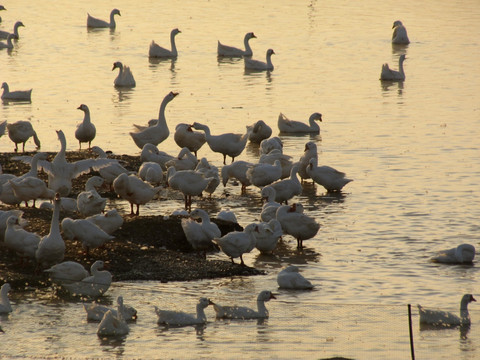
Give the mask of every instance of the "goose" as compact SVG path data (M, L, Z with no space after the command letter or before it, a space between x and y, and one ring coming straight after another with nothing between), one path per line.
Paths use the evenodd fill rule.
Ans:
M33 139L38 151L40 148L41 143L32 125L29 121L18 121L14 123L7 124L8 134L9 138L15 143L15 147L14 151L18 153L18 144L23 143L22 151L25 152L25 144L31 136Z
M297 162L291 167L290 177L287 179L280 180L269 185L273 187L276 193L275 196L275 201L279 203L283 203L283 202L287 203L289 199L293 198L296 195L300 195L303 189L299 180L298 179L297 174L299 166Z
M117 87L130 87L132 88L136 86L136 83L132 73L129 67L125 65L122 64L122 62L118 61L113 64L113 66L112 71L116 69L117 68L119 69L119 73L117 77L116 77L114 81L114 85Z
M81 142L88 142L88 148L91 149L91 142L95 138L96 134L96 130L95 125L91 122L90 111L87 105L83 104L76 108L84 112L84 118L82 122L78 124L75 133L75 137L79 142L79 146L81 151Z
M110 286L112 281L112 275L109 271L105 270L101 270L104 266L103 261L97 260L92 264L91 269L91 275L86 277L80 281L69 283L63 283L62 287L72 295L77 296L99 297L106 293Z
M53 199L55 195L55 192L47 187L47 184L42 180L36 177L31 176L27 176L20 179L13 179L8 181L10 185L16 198L21 201L25 202L26 207L28 207L28 201L33 200L32 208L35 208L36 199L42 198L43 199Z
M101 229L108 234L112 234L122 226L124 221L122 216L118 212L116 209L112 209L103 214L98 214L87 217L86 220L90 221L96 225Z
M218 168L215 166L210 164L204 156L198 163L195 169L195 171L201 174L206 178L212 178L212 179L207 186L204 191L208 193L210 197L216 189L220 183L220 178Z
M432 258L432 261L440 263L453 264L471 264L475 257L475 247L470 244L461 244L454 248L448 250L440 251L436 256Z
M166 171L167 169L166 163L171 160L175 158L174 156L170 155L165 152L158 150L157 146L148 143L143 146L140 157L140 161L145 162L156 162L161 166L163 171Z
M315 121L322 122L322 114L315 111L309 118L309 123L308 125L302 122L288 119L283 113L280 113L278 119L278 127L281 133L314 133L318 134L320 131L320 127Z
M201 196L206 187L208 186L211 181L216 181L212 178L205 178L202 174L197 172L193 170L186 170L176 171L174 167L169 167L167 171L167 185L174 190L178 190L184 194L185 202L185 210L191 209L192 200L191 197L194 196Z
M245 50L234 47L221 44L218 40L217 51L218 56L222 57L241 57L246 56L251 57L253 53L249 43L249 40L256 37L253 32L247 32L244 37L244 44Z
M310 176L307 171L307 167L309 166L310 159L318 159L317 146L314 142L310 141L305 144L305 148L304 153L301 157L298 163L299 163L299 169L298 174L300 177L302 182L305 180L310 178Z
M16 21L18 22L15 22L12 33L10 33L7 31L0 31L0 39L7 39L10 34L13 34L13 39L19 39L19 35L18 30L19 27L24 27L25 25L20 21Z
M83 216L89 216L103 212L105 208L107 198L102 198L97 191L96 188L102 186L104 182L103 178L98 176L91 176L87 181L85 187L85 191L78 194L77 199L77 208L79 213Z
M1 87L3 90L1 97L2 100L8 100L27 101L31 101L31 97L32 89L28 90L22 90L10 91L9 89L9 85L5 82L3 82Z
M232 178L237 179L241 184L241 192L244 193L247 186L251 185L251 183L247 176L247 170L255 164L245 161L235 161L228 165L224 165L221 170L221 174L223 186L225 187L229 179Z
M57 193L54 200L54 207L49 234L42 238L39 243L35 255L37 265L44 269L61 262L64 258L65 252L65 243L60 233L59 219L60 205L61 200L59 194Z
M211 249L213 244L212 240L221 236L221 232L217 225L211 222L208 213L201 209L195 209L190 214L190 218L185 218L181 219L181 225L184 233L188 241L194 250L198 252L203 251L204 257L206 257L206 251ZM201 219L199 224L196 219Z
M20 226L23 227L27 224L26 220L22 218L23 212L24 211L18 210L0 210L0 242L4 242L4 237L7 225L7 221L10 216L15 216L19 219L18 220Z
M252 184L260 188L270 184L280 179L282 174L282 166L280 160L275 160L273 165L266 163L259 163L252 166L248 169L246 174L251 183Z
M249 58L244 56L244 65L246 70L263 71L273 71L274 67L271 60L271 56L275 53L273 49L268 49L266 53L266 62L261 61Z
M468 303L477 301L472 294L465 294L462 298L460 304L460 316L446 311L425 309L423 306L419 305L418 306L421 324L427 324L437 326L449 327L454 326L470 326L471 321L468 309Z
M399 58L399 71L394 70L390 69L388 64L386 63L382 65L381 75L380 76L380 80L393 81L404 81L406 77L404 72L403 63L406 58L405 54L401 54Z
M182 170L194 170L198 164L198 160L196 156L187 148L189 147L183 147L180 151L177 157L173 159L166 162L165 165L167 169L170 167L174 167L177 171Z
M277 278L277 282L279 287L285 289L305 290L309 289L313 289L313 286L311 282L303 277L299 272L299 267L292 265L285 268L278 273Z
M14 36L14 34L9 34L7 38L7 42L0 42L0 50L3 49L8 49L10 50L14 48L13 42Z
M111 163L105 165L98 170L100 175L104 180L105 184L109 185L112 191L112 183L120 174L124 173L128 174L130 172L126 169L116 160L111 159ZM98 159L106 159L109 157L104 150L97 146L92 146L91 151L98 155Z
M40 236L34 233L26 231L20 226L19 221L19 217L15 215L11 215L7 220L7 226L5 231L4 238L5 245L16 253L22 260L26 258L29 259L35 259L35 253L38 247L40 240Z
M166 122L165 115L165 109L168 103L174 99L179 93L171 92L165 96L160 106L159 117L156 125L147 128L142 131L134 133L135 132L129 132L134 141L137 146L141 149L148 143L152 144L156 146L163 141L168 138L169 134L169 130Z
M11 287L9 283L5 283L1 286L0 291L0 314L5 314L9 313L13 311L10 301L8 297L8 293L11 289Z
M214 303L214 309L216 313L216 318L235 319L240 319L244 320L249 319L260 319L269 317L269 313L264 303L272 299L277 299L272 292L268 290L264 290L259 293L257 300L257 312L253 309L247 307L239 306L224 306Z
M263 140L267 139L271 136L272 132L272 131L271 127L266 124L263 120L258 120L255 124L251 125L252 131L249 137L249 141L256 144L260 144Z
M336 192L341 191L344 186L353 180L345 177L345 173L339 171L331 167L327 166L317 166L317 158L311 158L307 167L307 173L312 179L316 183L323 186L327 191L332 192Z
M281 139L276 136L268 139L264 139L260 142L259 151L260 155L269 154L272 150L276 149L280 151L280 153L283 153L283 143Z
M165 57L172 58L176 58L178 54L175 42L175 36L182 32L177 28L172 29L170 35L171 50L162 47L157 44L152 39L152 41L149 48L149 57L152 58L161 58Z
M254 222L245 227L244 231L236 231L230 232L222 237L216 238L212 241L217 244L224 253L231 258L231 262L235 263L233 259L239 257L241 261L241 265L244 265L243 254L251 252L255 246L255 238L253 234L254 231L257 231L257 226Z
M163 188L160 186L154 187L140 179L135 175L129 175L122 173L113 181L113 187L116 194L130 203L131 209L131 215L139 215L139 206L145 204L153 199L153 197ZM136 205L136 213L133 212L133 205Z
M49 277L52 282L59 285L72 283L75 282L80 281L89 276L89 272L80 263L73 261L64 261L49 268L44 270L43 272L47 273Z
M105 21L91 16L91 15L87 13L87 27L92 28L109 28L114 29L116 26L116 24L114 16L117 15L121 16L120 11L117 9L113 9L110 14L110 22Z
M158 317L157 323L160 325L175 326L183 326L198 325L205 324L207 321L206 315L204 311L205 308L214 304L207 298L200 298L197 304L196 309L196 315L194 315L178 311L168 310L163 310L155 306L155 311Z
M261 191L261 196L263 200L266 200L262 207L261 215L260 215L262 222L268 222L271 220L276 218L276 213L277 209L282 205L275 201L276 193L275 189L271 186L265 186Z
M392 38L392 44L408 44L410 43L405 26L403 25L401 21L398 20L394 22L392 27L393 31Z
M282 236L283 232L281 225L279 221L275 219L272 219L268 222L262 222L257 225L257 231L253 232L256 240L256 244L255 247L263 254L269 253L273 252Z
M128 325L119 311L116 316L109 309L104 315L97 329L97 335L100 337L113 337L124 336L129 333L129 329Z
M187 147L196 156L199 149L205 144L206 140L205 134L202 132L197 132L192 130L192 125L181 123L176 126L174 136L174 140L177 145L181 148Z
M163 172L162 168L158 163L154 162L143 162L138 171L138 177L152 185L157 185L161 183L163 179Z
M297 211L297 203L292 205L284 205L278 208L276 214L276 218L280 223L284 233L292 236L297 239L297 249L303 249L303 241L314 237L317 233L321 225L312 217Z
M282 167L282 172L281 179L284 179L290 176L291 171L293 164L291 156L283 154L281 150L273 149L268 153L260 156L259 163L263 163L274 164L276 160L280 160Z
M93 302L89 305L83 304L84 309L87 314L87 321L98 322L102 320L104 316L107 311L111 311L113 316L117 316L117 310L119 307L122 311L122 317L127 321L135 321L137 318L137 310L131 306L123 304L123 297L119 296L117 299L117 303L118 307L116 309L101 305L97 303Z
M245 148L248 138L252 130L248 128L246 134L241 134L227 133L219 135L212 135L208 126L197 122L192 125L196 130L202 130L205 132L206 140L208 144L212 151L222 153L224 158L223 163L225 166L226 162L226 157L227 155L231 157L233 162L235 158L241 154Z
M236 217L235 213L228 208L224 208L217 214L216 218L224 221L228 221L234 223L238 223L237 217Z
M71 240L78 240L82 242L82 246L85 250L88 257L90 249L96 248L102 246L106 241L114 239L115 237L106 233L95 224L85 219L78 219L64 218L61 223L61 225L65 238Z

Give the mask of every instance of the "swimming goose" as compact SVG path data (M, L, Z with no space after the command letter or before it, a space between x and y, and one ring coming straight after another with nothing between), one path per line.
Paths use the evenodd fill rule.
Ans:
M22 151L25 152L25 144L31 136L32 136L37 147L37 150L40 149L40 141L32 125L29 121L18 121L14 123L7 124L8 134L9 138L15 143L15 147L14 151L17 152L19 143L23 143Z
M163 172L162 168L158 163L154 162L143 162L138 171L138 177L154 186L160 184L163 180Z
M173 159L166 162L165 165L167 169L170 167L174 167L177 171L184 170L194 170L198 163L198 159L187 147L183 147L180 151L177 157Z
M471 321L468 309L468 304L477 300L470 294L466 294L461 298L460 309L460 316L446 311L425 309L423 306L419 305L418 306L421 324L427 324L437 326L449 327L454 326L470 326Z
M382 65L381 75L380 76L380 80L393 81L404 81L406 77L404 72L403 63L406 58L405 54L401 54L399 58L399 69L398 71L390 69L388 64L386 63Z
M129 328L120 311L117 312L115 316L110 309L104 315L97 329L97 335L100 337L119 337L127 335L129 332Z
M282 205L275 201L276 193L275 189L271 186L265 186L261 191L261 196L263 200L266 200L262 207L261 215L261 220L265 222L269 222L271 220L276 218L276 213L277 209Z
M249 162L243 161L235 161L228 165L224 165L221 170L221 174L223 186L225 186L230 178L234 178L238 180L241 184L241 193L245 192L247 186L251 185L251 183L247 176L247 170L255 164Z
M110 286L112 281L112 276L110 272L106 270L101 270L104 266L103 261L97 260L92 264L91 269L91 275L86 277L80 281L69 283L63 283L62 287L66 290L72 295L77 296L81 296L98 297L106 293Z
M97 170L102 178L104 179L105 183L110 186L110 190L112 190L112 183L120 174L124 173L128 174L130 172L122 166L117 160L111 159L111 163L106 165L101 168ZM98 155L98 159L107 159L108 157L107 153L104 150L97 146L92 146L91 151Z
M298 179L297 174L299 166L297 162L291 167L290 177L287 179L280 180L269 185L273 187L276 193L275 196L275 200L279 203L283 203L283 202L287 203L289 199L293 198L296 195L300 195L303 189L299 180Z
M291 171L293 164L291 156L283 154L281 150L273 149L268 153L260 156L259 163L263 163L274 164L276 160L279 160L282 166L282 172L281 179L284 179L290 176Z
M13 32L11 33L7 31L0 31L0 39L7 39L10 34L14 34L13 39L19 39L19 36L18 29L20 26L24 27L24 25L21 21L17 21L14 25Z
M73 261L66 261L55 265L43 271L47 273L52 283L59 284L66 284L76 282L82 280L90 275L88 271L80 263Z
M157 146L148 143L143 146L140 157L140 161L145 162L156 162L161 166L163 171L166 171L167 169L166 163L171 160L176 158L175 157L162 151L158 150Z
M170 36L171 50L162 47L157 44L152 40L152 41L149 48L149 57L158 58L166 57L171 58L175 58L178 54L175 42L175 36L182 32L177 28L175 28L171 31Z
M311 282L303 277L299 272L299 267L292 265L290 265L279 272L277 276L277 282L279 287L285 289L305 290L314 288Z
M29 176L18 179L13 179L8 181L14 194L17 199L25 202L26 207L28 207L28 201L33 200L32 208L35 208L36 199L53 199L55 195L55 192L47 187L47 184L42 180L36 177L32 176Z
M107 199L101 197L96 188L102 186L104 182L103 178L98 176L91 176L87 181L85 185L85 190L78 194L77 199L77 208L79 212L82 216L89 216L100 213L104 211Z
M108 234L112 234L122 226L124 221L122 216L118 212L116 209L112 209L103 214L93 215L85 219L97 225L101 229Z
M393 27L394 31L393 29L392 40L392 44L408 44L410 43L405 26L403 25L401 21L398 20L393 23L392 29Z
M92 142L96 135L96 130L95 125L91 122L90 111L87 105L82 104L76 109L78 109L84 112L84 118L82 122L78 124L75 133L75 137L79 142L79 146L81 151L81 142L88 142L88 147L90 150L91 144L91 140Z
M40 236L34 233L26 231L20 226L18 217L12 214L7 220L7 225L4 236L4 242L6 246L12 250L21 258L22 262L24 258L31 259L35 259L35 253L38 247L40 240Z
M276 214L276 218L280 223L284 233L292 236L297 239L297 248L302 249L303 247L303 241L314 237L317 233L321 225L313 218L301 212L297 212L297 204L292 205L284 205L278 208Z
M322 122L322 114L316 112L311 115L309 119L309 125L302 122L288 119L283 113L280 113L278 119L278 127L281 133L320 133L320 126L314 121L318 121Z
M255 247L262 253L271 253L276 247L278 242L281 238L283 234L283 230L279 221L275 219L272 219L268 222L262 222L257 224L257 231L253 232L256 240L256 244Z
M273 165L266 163L261 163L255 164L248 169L246 174L251 183L252 184L260 188L270 184L280 179L282 174L282 168L280 160L275 160Z
M155 311L158 317L157 323L161 325L174 326L181 326L198 325L206 323L207 319L204 310L208 306L213 304L209 299L205 298L200 298L198 303L196 307L196 315L194 315L178 311L166 310L162 310L155 306Z
M437 256L433 257L432 261L440 263L453 264L471 264L475 257L475 247L470 244L462 244L454 248L448 250L440 251Z
M116 27L116 23L114 18L115 14L121 16L120 11L117 9L113 9L110 14L110 22L105 21L91 16L91 15L87 13L87 27L94 28L109 28L113 29Z
M187 240L195 251L199 252L203 251L204 258L206 256L206 251L212 249L213 245L212 240L221 236L221 232L217 225L211 222L208 213L201 209L195 209L190 214L190 218L185 218L181 219L181 225ZM197 219L201 219L200 223L194 220Z
M139 206L145 204L153 199L153 197L163 188L160 186L154 187L140 179L135 175L120 174L113 182L113 187L116 194L130 203L131 209L131 215L139 215ZM133 205L136 205L136 214L133 210Z
M93 321L98 322L102 320L104 316L107 311L111 311L113 316L117 316L117 312L119 307L121 308L123 318L127 321L135 321L137 318L137 310L131 306L123 304L123 297L119 296L117 299L117 309L112 308L93 302L89 305L83 304L83 306L87 314L87 321Z
M244 320L249 319L256 319L267 318L269 317L269 313L265 305L265 302L276 298L272 292L268 290L264 290L257 296L257 311L247 307L239 306L223 306L215 303L213 304L216 314L216 318L236 319L240 319Z
M226 162L226 155L232 157L232 163L235 158L241 154L245 148L247 141L252 129L247 129L247 132L245 134L241 134L227 133L219 135L211 135L209 127L205 125L196 122L191 126L198 130L202 130L205 132L206 140L208 144L212 151L222 153L224 158L223 163L225 166Z
M246 70L263 71L273 71L274 67L271 60L271 56L275 53L273 49L268 49L266 53L266 62L261 61L252 59L248 57L244 57L244 65Z
M48 268L62 261L65 253L65 243L61 236L59 223L60 203L61 202L60 195L57 193L54 200L54 209L53 211L49 234L43 237L40 241L35 254L38 266L42 268Z
M271 138L262 140L260 143L259 151L260 155L269 154L272 150L276 149L280 151L281 154L283 151L283 143L281 139L276 136Z
M249 139L252 143L259 144L265 139L267 139L271 136L272 132L272 131L271 127L266 124L263 120L258 120L255 124L251 125L252 131L249 137Z
M8 297L8 293L11 289L11 287L9 283L5 283L1 286L0 291L0 314L5 314L9 313L13 311L10 301Z
M326 166L317 166L317 158L311 158L307 167L307 173L312 179L316 183L323 186L326 190L330 192L341 191L344 186L353 180L345 177L345 173L338 171L332 167Z
M64 218L61 223L61 225L65 238L71 240L78 240L82 242L82 246L86 252L86 255L89 256L90 249L96 248L102 246L106 241L114 239L115 237L106 233L95 224L85 219L78 219Z
M168 138L169 134L169 130L166 122L165 113L165 109L168 103L174 99L179 93L171 92L165 96L160 106L159 115L156 125L147 128L142 131L134 133L135 132L129 132L134 141L137 146L141 149L148 143L152 144L156 146L163 141Z
M117 87L132 87L132 88L136 86L136 82L130 69L128 66L124 65L119 61L118 61L113 64L113 66L112 71L116 69L117 68L119 69L119 73L117 77L116 77L114 81L114 85Z
M203 146L206 141L205 133L201 132L196 132L192 130L192 125L187 124L183 123L179 123L176 127L174 135L174 140L179 147L182 148L186 147L197 156L197 151Z
M307 171L307 167L309 166L310 160L311 159L318 159L317 146L314 142L310 141L305 144L305 148L304 153L301 157L298 163L299 163L299 169L298 174L300 177L302 182L305 180L310 178L310 176Z
M1 98L2 100L6 100L27 101L31 101L31 97L32 89L28 90L22 90L10 91L9 89L9 85L5 82L3 82L1 87L3 91Z
M195 171L201 174L206 178L210 178L214 179L210 181L204 191L208 193L210 197L216 189L220 183L219 171L217 167L209 163L207 159L204 156L198 163L195 169Z
M217 244L224 253L231 258L232 263L235 263L233 259L238 257L241 261L241 265L245 265L243 259L243 254L251 252L255 246L255 238L253 234L254 231L257 231L257 224L251 223L245 227L244 231L234 231L228 233L222 237L213 239L213 242Z
M221 44L218 40L217 51L218 56L233 57L253 56L252 55L252 50L249 44L249 40L253 38L257 38L253 32L250 32L245 34L244 39L244 44L245 50L244 50L234 47Z
M0 42L0 49L8 49L10 50L14 48L13 42L14 36L14 34L9 34L7 38L7 42Z

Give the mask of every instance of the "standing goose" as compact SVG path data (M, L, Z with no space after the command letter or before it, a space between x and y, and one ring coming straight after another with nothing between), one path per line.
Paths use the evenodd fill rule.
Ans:
M219 171L217 167L213 165L212 166L204 156L198 163L195 169L195 171L201 174L206 178L210 178L212 179L207 186L204 191L208 193L210 197L216 189L220 183Z
M261 215L261 220L265 222L269 222L271 220L276 218L276 213L277 209L282 205L275 201L276 193L275 189L271 186L265 186L261 191L262 198L265 202L262 207Z
M296 195L300 195L303 189L299 180L298 179L297 174L299 166L297 163L292 166L289 178L278 181L268 186L274 187L275 193L275 201L279 203L283 203L283 202L287 203L289 199L293 198Z
M470 244L462 244L454 248L448 250L440 251L436 256L432 258L432 261L440 263L453 264L471 264L475 257L475 247Z
M32 208L35 208L35 204L37 199L53 199L55 195L55 192L47 187L47 184L42 180L36 177L32 176L28 176L20 179L15 179L9 180L10 185L16 198L21 201L25 201L25 206L28 207L28 201L33 200Z
M1 87L3 91L1 98L3 100L25 101L31 101L31 97L32 89L28 90L22 90L10 91L9 89L9 85L5 82L3 82Z
M19 26L24 27L24 25L21 21L17 21L14 25L13 31L14 32L10 33L7 31L0 31L0 39L7 39L10 34L14 34L13 39L19 39L19 35L18 30Z
M280 179L282 174L282 168L280 160L275 160L273 165L266 163L261 163L255 164L248 169L246 174L248 178L253 185L261 188L274 182Z
M251 252L255 247L255 242L256 240L253 234L254 231L258 231L256 230L257 224L251 223L245 227L244 231L236 231L230 232L222 237L213 239L213 242L217 244L220 248L227 256L231 258L232 263L235 263L233 259L236 258L240 258L241 262L241 265L244 265L243 254Z
M253 232L256 239L256 243L255 247L263 254L272 253L276 247L283 234L283 230L279 221L275 219L272 219L268 222L263 222L259 223L257 227L257 231Z
M91 149L91 142L95 138L96 134L96 130L95 125L91 122L90 111L87 105L83 104L76 108L84 112L84 118L82 122L78 124L75 133L75 137L79 142L79 147L81 151L81 142L88 142L88 148Z
M284 179L290 176L291 171L293 164L291 156L282 153L282 150L274 149L269 152L260 156L259 163L263 163L274 164L276 160L279 160L282 166L282 172L281 179Z
M234 178L238 180L241 184L241 193L245 192L247 186L252 184L247 176L247 172L250 167L255 164L249 162L243 161L235 161L228 165L224 165L221 170L221 174L223 186L225 187L227 183L230 178Z
M14 123L7 124L8 134L9 138L15 143L15 147L14 151L17 152L19 143L23 143L22 150L25 153L25 144L31 136L33 137L35 145L37 146L37 150L40 149L40 141L32 125L29 121L18 121Z
M118 61L113 64L112 71L116 69L117 68L119 69L119 73L117 77L116 77L114 81L114 85L117 87L128 87L132 88L136 86L136 82L133 76L133 74L129 67L123 64L119 61Z
M316 222L314 218L297 211L297 204L290 205L284 205L278 208L276 214L276 218L280 223L285 234L288 234L297 239L297 248L302 249L303 247L303 240L307 240L314 237L317 233L320 227L320 224Z
M136 145L141 149L147 144L152 144L156 146L163 141L168 138L169 134L169 130L166 121L165 115L165 111L167 104L175 98L179 94L175 92L171 92L165 96L160 106L159 114L157 123L155 125L148 127L141 131L135 133L133 132L129 132Z
M108 22L104 20L93 17L89 14L87 12L87 27L92 28L109 28L114 29L116 26L116 24L114 16L117 15L121 16L120 11L117 9L113 9L110 14L110 22Z
M206 141L205 133L200 132L196 132L192 130L192 125L181 123L176 126L174 136L174 140L179 147L182 148L186 147L197 156L197 151L203 146Z
M316 183L323 186L327 191L332 192L336 192L341 191L344 186L353 180L345 177L346 174L328 166L317 166L317 158L311 158L307 167L307 173L312 179Z
M405 54L401 54L399 58L399 71L394 70L390 69L388 64L386 63L382 65L381 75L380 76L380 80L391 81L404 81L406 77L404 72L403 63L406 58Z
M461 298L460 309L460 316L446 311L425 309L423 306L419 305L418 306L421 324L427 324L437 326L447 327L456 326L470 326L471 321L468 309L468 303L477 301L472 294L466 294Z
M130 215L139 215L139 206L145 204L153 199L153 198L162 188L161 186L155 187L137 177L136 175L129 175L122 173L113 181L113 187L116 194L130 203L131 211ZM136 214L133 210L133 205L136 205Z
M205 324L207 321L206 315L204 311L205 308L213 304L209 299L205 298L200 298L198 303L196 307L196 315L194 315L178 311L167 310L163 310L155 306L155 311L158 317L157 323L160 325L175 326L183 326L198 325Z
M5 314L9 313L13 311L11 305L10 301L8 297L8 293L11 289L11 287L9 283L5 283L1 286L0 291L0 314Z
M128 170L123 167L117 160L112 159L111 163L104 166L98 170L99 174L104 180L106 184L110 186L110 190L113 191L112 186L113 181L121 174L124 173L128 174ZM108 158L107 154L104 150L97 146L94 146L90 149L96 154L97 154L99 159L106 159Z
M201 209L195 209L190 214L190 218L183 218L181 221L181 225L188 242L189 242L195 251L203 251L204 257L206 257L206 251L212 249L213 245L212 240L221 236L221 232L217 225L211 222L208 213ZM196 219L201 219L199 224Z
M261 61L252 59L248 57L244 57L244 65L246 70L265 71L273 71L274 67L271 60L271 56L275 53L273 49L268 49L266 53L266 62Z
M236 319L240 319L244 320L249 319L260 319L269 317L269 313L264 303L272 299L277 299L272 292L268 290L264 290L257 296L257 311L247 307L239 306L224 306L214 303L214 309L216 313L216 318Z
M138 177L145 181L149 183L153 186L158 185L163 181L163 172L162 168L158 163L154 162L143 162L138 171Z
M392 44L403 44L405 45L410 43L405 26L403 25L401 21L398 20L393 23L392 29L393 27L394 31L393 29L392 40Z
M245 50L234 47L221 44L219 40L218 42L217 49L217 53L219 57L242 57L244 56L251 57L253 53L249 43L249 40L256 37L253 32L245 33L244 40L244 44Z
M198 159L187 147L183 147L180 151L177 157L166 162L165 165L167 169L170 167L174 167L177 171L184 170L194 170L198 164Z
M322 114L315 111L309 118L309 123L308 125L302 122L288 119L283 113L280 113L278 119L278 127L281 133L319 133L320 129L319 125L315 121L322 122Z
M177 28L175 28L171 31L170 36L171 50L162 47L157 44L152 39L152 41L149 48L149 57L154 58L161 58L165 57L172 58L176 58L178 54L175 42L175 36L182 32Z
M299 171L298 173L300 177L302 182L305 180L310 178L310 176L307 171L307 167L309 166L311 158L312 159L318 159L317 146L314 142L310 141L305 144L305 148L304 153L301 157L299 161Z

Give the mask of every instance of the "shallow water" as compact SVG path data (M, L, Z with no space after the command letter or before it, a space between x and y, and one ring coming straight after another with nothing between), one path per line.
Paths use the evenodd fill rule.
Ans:
M76 107L87 103L98 131L94 144L121 154L140 154L129 135L133 123L142 124L157 116L161 100L171 90L181 93L167 106L166 117L172 135L177 122L206 122L214 134L230 131L244 132L246 126L262 118L278 134L276 123L279 112L303 121L316 111L323 113L321 136L282 136L285 153L298 160L307 141L316 141L322 163L346 172L354 181L346 186L342 196L331 197L318 187L307 183L298 199L323 226L315 238L305 242L306 250L297 252L293 238L285 237L285 244L275 257L260 256L255 250L246 257L247 264L267 270L266 276L179 283L134 282L114 284L105 301L111 302L120 294L140 312L127 337L118 343L103 342L96 337L96 325L85 321L81 302L52 300L50 291L11 292L15 312L0 319L3 330L0 353L6 356L44 357L49 356L151 358L262 358L319 358L336 355L360 359L409 358L406 304L423 304L457 311L462 293L478 294L478 266L439 266L428 261L436 251L467 242L478 246L480 225L479 186L480 79L474 75L480 64L479 39L473 33L480 19L480 5L474 0L455 3L445 1L403 2L401 10L394 1L352 3L334 1L268 2L187 1L171 4L147 1L138 4L121 0L114 3L3 1L1 29L10 29L18 18L25 24L13 52L0 51L0 81L8 81L11 90L33 88L32 103L0 104L0 121L31 120L46 152L60 149L54 130L64 130L70 151L79 148L74 137L75 126L84 116ZM220 303L253 304L257 293L265 288L279 292L278 299L267 304L271 317L265 323L211 321L201 333L192 328L166 329L156 326L153 305L193 311L198 297L207 296ZM420 331L415 306L413 321L417 358L468 359L479 358L480 314L474 302L471 306L472 328L463 338L457 329ZM218 188L212 199L196 203L214 216L223 206L233 208L242 226L258 218L261 203L258 189L251 188L241 197L239 187ZM254 31L258 38L250 41L256 58L263 58L267 48L275 49L273 73L244 73L242 60L216 60L216 41L240 46L247 31ZM303 274L318 286L312 292L291 292L275 290L278 269L292 263L300 265ZM148 47L151 40L168 46L169 31L176 26L183 32L176 37L179 54L177 61L148 61ZM131 90L114 89L112 63L119 60L131 67L138 86ZM86 30L86 12L106 19L113 6L121 10L116 30ZM379 82L381 64L387 62L396 69L399 55L406 52L404 84ZM391 23L399 18L406 25L411 42L408 47L391 47ZM183 205L181 199L149 203L144 213L164 215ZM220 167L222 158L205 147L198 153ZM258 149L250 145L238 160L257 161ZM158 149L174 154L180 151L171 136ZM13 143L4 135L0 140L0 151L12 151ZM121 202L109 204L128 211L128 205ZM221 253L211 257L226 259ZM206 313L213 320L213 309Z

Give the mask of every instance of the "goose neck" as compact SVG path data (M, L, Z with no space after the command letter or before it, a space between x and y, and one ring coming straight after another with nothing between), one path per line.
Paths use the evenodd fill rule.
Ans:
M172 54L176 56L177 54L177 50L175 40L176 33L172 32L170 35L170 39Z
M249 36L245 36L244 41L245 52L244 55L247 56L251 56L253 53L251 47L249 43L250 38Z
M257 306L259 315L263 317L268 317L268 309L266 308L265 301L259 300L257 300Z
M114 9L110 14L110 27L116 27L116 24L114 16L117 14L114 11Z
M205 322L206 322L207 318L206 317L205 310L204 312L205 307L201 304L197 304L196 310L197 314L197 319L202 321Z
M84 112L84 117L83 122L86 123L90 123L91 121L90 115L90 111L88 107L85 107Z
M60 234L59 217L61 204L60 206L60 199L56 200L58 199L54 200L54 210L52 216L50 231L50 235L60 236Z

